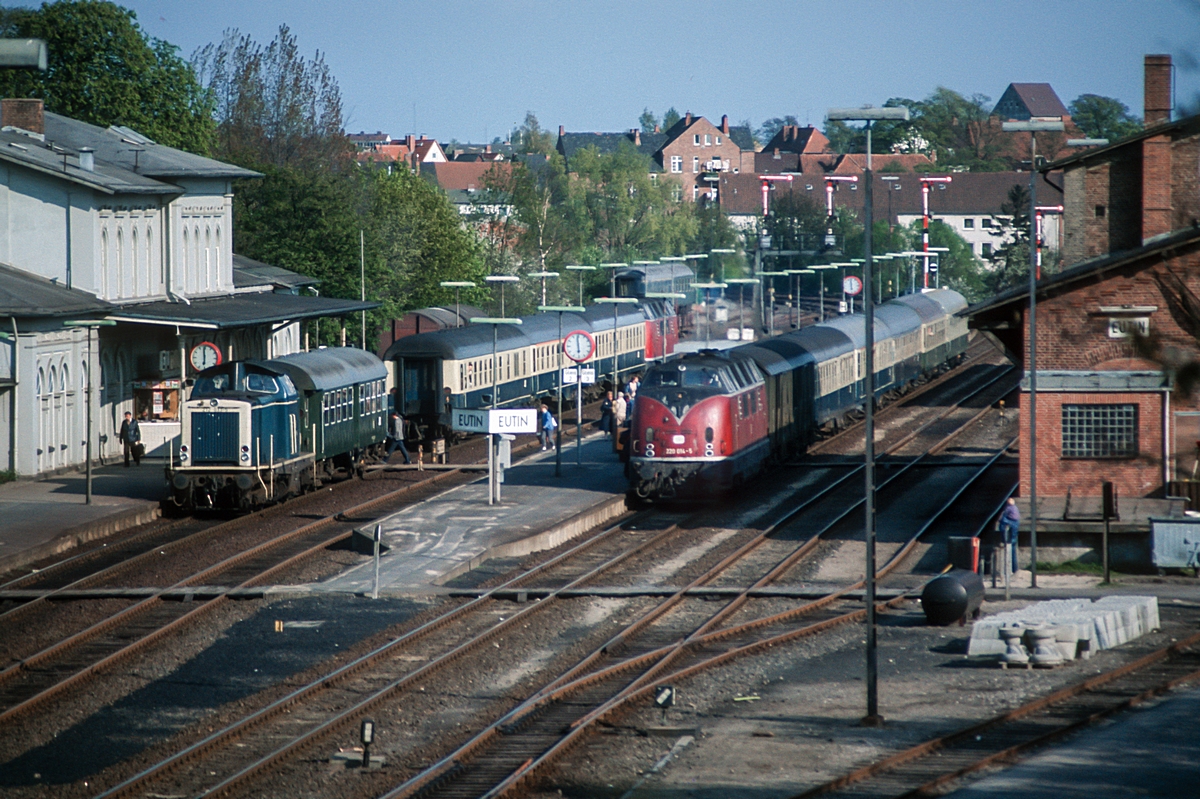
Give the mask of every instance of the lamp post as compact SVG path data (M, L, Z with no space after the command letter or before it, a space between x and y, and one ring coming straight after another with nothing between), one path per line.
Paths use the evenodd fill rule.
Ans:
M751 285L759 283L757 278L727 278L724 282L730 285L737 285L739 288L739 323L738 340L744 340L745 329L744 314L745 310L744 299L744 290L746 285Z
M597 266L577 265L568 265L563 268L569 271L573 271L579 274L579 297L578 306L583 307L583 290L584 272L592 271L596 271Z
M438 284L444 288L455 288L456 327L461 327L460 290L463 288L474 288L478 285L472 281L442 281Z
M714 248L709 251L710 259L713 255L722 256L736 253L736 250L732 248ZM717 259L720 266L720 277L712 276L719 282L725 282L723 258L719 257ZM710 274L712 263L710 260Z
M640 301L634 297L602 297L594 299L597 304L611 304L614 310L612 339L613 345L612 391L616 392L618 383L618 346L617 331L619 306L623 304L636 304Z
M497 361L498 339L498 326L503 325L520 325L524 322L519 318L489 317L478 317L469 319L472 324L490 324L493 328L493 341L491 365L491 376L492 390L490 406L493 410L498 406L498 381L500 368ZM489 505L495 504L498 500L498 488L499 484L496 478L495 461L495 435L489 432L488 437L489 499Z
M825 279L823 274L820 274L819 287L819 322L825 322ZM822 271L838 268L832 264L814 264L809 267L816 272L821 273Z
M546 290L546 280L560 277L560 273L550 271L531 272L527 276L541 279L541 291L542 305L545 305L547 301Z
M1065 127L1062 118L1052 120L1038 119L1002 123L1002 130L1006 132L1029 132L1031 153L1029 222L1030 226L1029 325L1028 365L1030 380L1029 400L1030 526L1031 588L1037 588L1036 532L1037 509L1036 458L1037 454L1036 423L1037 378L1036 361L1036 323L1037 259L1036 231L1032 229L1035 224L1036 213L1036 177L1038 173L1036 150L1036 133L1042 131L1063 131Z
M501 292L500 297L500 317L503 318L505 313L505 284L518 282L521 279L517 276L505 275L492 275L484 277L486 282L494 284L499 284Z
M720 290L726 288L727 284L723 282L707 282L703 283L693 283L691 287L705 292L705 336L706 346L711 343L711 330L712 312L709 295L706 293L710 290Z
M112 320L72 320L63 323L64 327L80 327L85 328L87 336L87 379L85 392L86 410L85 469L85 504L91 505L93 484L92 469L93 408L92 394L93 378L92 335L93 328L115 326L116 322Z
M867 714L863 721L866 725L877 726L883 722L878 710L876 622L875 617L875 551L874 399L874 301L872 295L872 266L873 182L871 164L871 126L874 121L885 120L907 121L909 117L908 109L902 106L889 108L831 109L827 115L829 120L864 121L866 129L866 154L864 210L865 229L864 234L863 297L865 332L865 393L864 446L865 476L866 612L867 641L866 654L867 678Z
M537 308L541 312L556 312L558 316L558 339L559 345L556 349L557 353L557 378L558 383L557 400L557 417L561 423L556 427L555 460L555 476L561 476L562 418L562 400L563 388L562 384L563 358L563 314L568 312L581 314L586 310L581 306L548 306L544 305Z
M764 294L767 299L768 331L769 338L774 336L774 322L775 318L774 305L775 288L773 278L782 276L786 277L788 272L782 271L759 271L759 277L770 279L770 286L764 286Z
M615 281L616 270L629 266L625 263L601 263L599 267L611 270L610 275L610 296L614 297L617 296ZM633 265L640 266L657 265L658 261L651 261L641 260L639 261L633 261Z

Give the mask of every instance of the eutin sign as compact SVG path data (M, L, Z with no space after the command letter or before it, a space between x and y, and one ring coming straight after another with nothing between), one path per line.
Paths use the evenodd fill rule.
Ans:
M457 431L466 432L500 434L537 433L537 411L532 409L511 409L477 410L455 409L452 415L452 428Z

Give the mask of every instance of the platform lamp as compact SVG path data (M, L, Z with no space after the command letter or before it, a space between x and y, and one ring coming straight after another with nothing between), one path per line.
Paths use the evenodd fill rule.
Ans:
M545 305L547 301L546 284L546 280L560 277L560 272L544 271L528 273L527 277L540 278L541 282L541 289L542 305Z
M769 337L774 337L774 322L775 318L774 301L775 290L774 285L774 278L787 276L787 271L759 271L759 279L770 279L772 285L768 286L764 286L764 294L767 298L767 308L769 309L768 332Z
M789 319L792 327L798 329L799 325L800 274L816 274L810 269L805 269L789 269L783 270L790 276L794 276L795 280L794 285L795 289L791 299L791 303L795 309L795 321L793 322Z
M438 285L444 288L455 288L456 327L461 327L460 292L461 288L474 288L478 285L472 281L441 281Z
M1029 287L1029 337L1028 358L1029 380L1029 401L1030 527L1031 588L1037 588L1036 530L1037 522L1037 504L1036 461L1037 453L1036 420L1037 379L1036 360L1037 250L1035 225L1037 213L1036 190L1036 178L1038 174L1036 148L1036 132L1062 132L1066 128L1061 118L1047 119L1034 118L1026 121L1002 122L1003 132L1029 132L1030 138L1031 164L1029 190L1030 262Z
M653 292L647 291L642 295L648 299L668 299L675 300L686 299L688 294L680 292ZM661 360L665 361L667 356L665 351L666 329L666 317L659 319L660 331L660 337L664 345L663 351L660 356ZM753 279L746 279L750 282L757 282ZM674 305L671 311L675 311ZM729 282L735 282L731 280Z
M499 366L497 362L498 352L498 329L500 325L522 325L524 321L519 318L491 317L477 317L469 319L472 324L490 324L493 328L493 340L491 365L491 375L492 391L490 405L493 410L498 406L498 388ZM488 432L489 505L495 504L497 500L498 488L494 466L496 454L495 449L496 435Z
M744 340L745 331L744 314L745 310L744 299L744 290L747 285L754 285L758 283L758 278L727 278L724 282L729 285L736 285L739 289L739 325L738 340Z
M85 464L85 504L91 505L92 501L93 476L92 471L92 438L94 409L92 400L93 384L92 328L116 326L116 322L112 320L73 320L63 322L63 327L81 327L86 329L87 337L87 379L85 393L85 398L87 406L86 419Z
M711 290L722 290L726 288L727 284L723 282L705 282L703 283L693 283L691 287L706 292L705 297L705 336L706 346L711 345L711 308L707 292Z
M562 420L562 402L563 388L562 383L563 361L563 314L567 312L581 314L586 310L582 305L576 306L553 306L543 305L538 307L538 312L556 312L558 316L557 376L558 385L557 398L557 419ZM562 423L556 427L555 459L555 476L561 476Z
M709 250L710 260L713 255L721 256L735 254L736 254L736 249L732 248L715 248ZM717 259L720 266L720 277L716 279L720 282L725 281L724 272L724 266L723 257L718 257ZM710 273L711 271L711 259L710 261Z
M832 264L812 264L809 268L820 274L819 289L819 322L825 322L825 279L822 273L827 270L838 268Z
M614 395L617 390L619 376L617 331L619 306L623 304L630 305L636 305L640 301L635 297L617 297L602 297L594 299L597 304L611 304L613 308L613 351L612 388Z
M596 271L598 267L585 265L566 265L564 269L575 272L579 275L579 298L578 305L583 307L583 292L584 272Z
M489 275L484 278L486 282L500 285L500 317L505 317L505 285L508 283L514 283L519 282L520 278L514 275Z
M707 260L709 257L707 253L693 253L684 255L685 260L694 261ZM700 277L700 270L698 262L695 267L695 273L696 279ZM712 276L710 271L709 277L711 281Z
M875 608L875 514L874 391L875 387L874 364L874 301L872 297L872 262L873 188L871 138L872 123L883 120L908 121L910 111L904 106L883 108L830 109L826 116L830 121L864 121L866 133L866 167L864 171L864 227L863 301L865 332L865 412L864 427L865 499L864 506L866 557L865 569L866 585L866 620L867 712L863 722L871 727L883 723L878 711L877 652Z

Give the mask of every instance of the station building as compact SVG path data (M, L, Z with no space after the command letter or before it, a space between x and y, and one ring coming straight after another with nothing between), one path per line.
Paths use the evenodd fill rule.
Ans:
M1113 481L1121 499L1191 496L1195 507L1200 481L1200 351L1200 116L1171 121L1171 57L1145 56L1145 127L1142 133L1044 165L1041 186L1061 169L1064 211L1062 251L1067 268L1040 280L1037 299L1037 495L1069 511L1065 497L1098 497L1103 481ZM993 333L1014 353L1025 361L1029 331L1029 293L1027 283L968 309L973 327ZM1021 403L1020 493L1027 498L1030 488L1029 365L1026 361Z
M221 359L274 357L302 350L301 320L349 315L375 304L301 295L304 277L246 260L238 268L232 249L232 181L260 177L256 172L161 145L126 127L103 128L45 111L39 99L0 100L0 469L28 477L76 467L85 462L88 394L92 395L93 457L118 457L122 451L116 435L126 410L141 419L146 449L164 454L178 433L177 411L195 372Z

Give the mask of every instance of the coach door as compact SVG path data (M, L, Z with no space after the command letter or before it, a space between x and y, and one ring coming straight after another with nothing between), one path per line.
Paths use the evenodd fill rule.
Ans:
M420 415L425 416L435 415L440 411L437 407L437 399L439 392L439 386L436 377L440 370L440 362L432 359L411 360L404 358L401 362L401 386L403 407L400 412L406 416Z

